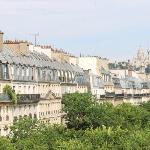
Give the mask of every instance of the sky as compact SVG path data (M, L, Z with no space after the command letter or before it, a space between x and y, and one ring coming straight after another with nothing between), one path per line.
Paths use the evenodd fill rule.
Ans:
M26 40L34 42L34 38L33 34L38 33L40 34L37 38L38 44L47 45L51 45L57 48L61 48L77 56L82 55L95 55L115 60L125 60L135 55L139 47L143 47L146 51L150 46L150 0L0 0L0 30L4 32L4 39L11 39Z

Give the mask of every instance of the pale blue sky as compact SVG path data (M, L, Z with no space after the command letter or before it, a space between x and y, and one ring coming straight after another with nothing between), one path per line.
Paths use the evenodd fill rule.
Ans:
M127 58L132 56L136 53L137 49L140 45L146 49L150 44L150 0L0 0L0 28L5 34L5 39L23 39L33 41L33 36L30 34L39 32L40 36L39 35L38 40L39 44L51 44L58 48L62 48L76 55L82 54L97 55L110 58L116 59Z

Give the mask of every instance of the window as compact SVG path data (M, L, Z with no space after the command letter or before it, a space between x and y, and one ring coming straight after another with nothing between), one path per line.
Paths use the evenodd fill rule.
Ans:
M7 79L7 64L3 64L3 78L6 79Z
M8 130L8 126L5 125L4 130L7 131Z
M25 70L24 72L25 68L23 66L22 69L22 76L24 76Z
M14 123L15 122L17 121L17 117L15 116L13 119Z
M33 95L35 92L35 85L33 88Z
M34 116L35 120L37 117L37 115L35 113Z
M13 90L15 91L15 86L13 86Z
M26 68L26 76L29 76L29 68Z
M30 85L28 88L28 93L30 93Z
M20 120L22 117L20 114L19 116Z
M46 71L44 71L46 70L42 71L42 79L45 80L46 76Z
M10 107L6 106L6 111L8 114L8 108Z
M34 69L32 67L32 80L34 80Z
M19 86L19 91L17 92L21 93L21 86Z
M24 86L24 94L26 94L26 86Z
M6 121L9 121L9 116L7 114L6 119Z
M30 112L29 117L32 118L32 114Z

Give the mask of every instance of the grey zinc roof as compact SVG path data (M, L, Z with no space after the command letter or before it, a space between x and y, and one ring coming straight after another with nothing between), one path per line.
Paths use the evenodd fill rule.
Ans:
M82 74L84 73L83 69L81 68L77 65L71 65L75 73L76 72Z
M12 64L13 62L13 61L9 55L5 55L5 57L3 54L3 56L8 63Z
M0 60L2 63L7 61L1 53L0 56Z
M53 67L58 70L62 70L62 66L61 65L58 61L54 60L53 62L52 60Z
M3 62L7 62L11 64L13 63L18 64L34 66L39 67L49 67L53 69L68 71L75 72L75 73L84 74L83 69L76 65L71 65L68 63L67 62L61 63L56 60L51 60L47 55L43 53L39 53L35 51L31 52L30 50L29 52L25 54L21 53L19 54L18 52L17 54L12 51L11 50L11 49L4 47L2 51L1 53L0 51L0 60Z
M135 88L140 89L142 88L142 83L141 85L142 81L142 80L138 78L132 77L127 77L126 80L127 80L130 87L134 86Z
M64 64L63 62L63 65L66 71L74 71L73 68L69 63L65 62Z
M120 79L120 83L122 88L127 89L125 88L130 88L129 83L128 81L124 79Z

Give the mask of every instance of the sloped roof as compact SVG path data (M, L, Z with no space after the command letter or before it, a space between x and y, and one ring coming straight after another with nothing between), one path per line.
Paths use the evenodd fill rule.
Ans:
M21 53L16 53L11 50L11 49L4 47L2 51L0 53L0 62L1 60L3 64L4 63L8 62L10 64L17 64L33 66L40 67L49 67L53 69L68 71L74 72L82 74L84 73L82 69L78 66L72 65L67 62L63 63L58 62L57 60L53 60L49 58L46 54L42 53L38 53L37 51L29 51L25 54Z

